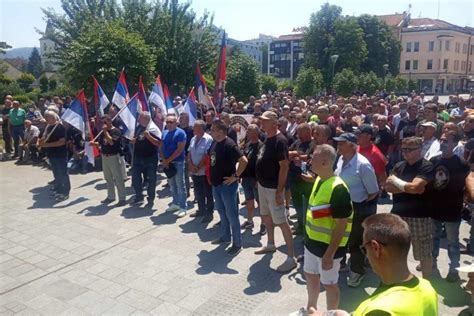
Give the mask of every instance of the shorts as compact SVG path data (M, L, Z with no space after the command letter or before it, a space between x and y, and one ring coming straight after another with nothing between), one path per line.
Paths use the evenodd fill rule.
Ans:
M258 184L258 192L259 200L260 216L270 216L274 224L274 225L278 225L283 224L288 222L287 215L287 211L284 204L280 205L276 205L276 193L277 189L270 188L266 188Z
M312 253L305 247L304 254L304 265L303 269L305 273L311 274L320 275L320 280L323 285L330 285L337 284L339 276L340 264L343 258L334 258L333 263L332 269L328 270L322 270L322 258L317 256Z
M257 182L256 178L242 178L242 186L244 194L245 199L246 201L253 200L255 200L254 199L258 201L258 191L256 186Z
M421 218L401 217L408 223L411 234L411 240L413 248L413 255L415 260L419 261L420 260L433 258L432 257L433 242L432 235L432 222L431 218Z

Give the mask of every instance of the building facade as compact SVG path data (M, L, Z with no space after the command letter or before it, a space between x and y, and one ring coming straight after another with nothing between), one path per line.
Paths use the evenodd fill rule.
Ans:
M55 72L59 69L56 63L55 64L55 59L51 57L51 54L55 52L55 43L50 39L49 39L48 35L52 34L53 31L51 23L48 21L45 31L44 35L40 39L40 50L39 50L43 67L46 72Z
M291 35L284 35L277 38L270 42L268 52L268 74L275 76L277 78L295 80L300 68L304 62L303 34L293 34Z

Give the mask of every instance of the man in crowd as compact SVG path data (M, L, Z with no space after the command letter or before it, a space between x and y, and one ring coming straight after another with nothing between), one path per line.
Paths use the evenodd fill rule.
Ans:
M242 240L237 202L238 182L241 175L245 169L247 164L247 159L242 153L237 145L227 134L228 127L223 121L219 120L213 122L211 129L212 136L215 142L212 145L209 151L210 161L210 181L212 185L215 206L219 213L220 219L220 237L212 242L213 245L232 242L232 246L227 249L228 256L236 256L242 250ZM235 167L238 162L238 168Z
M420 124L420 127L423 139L422 148L422 156L427 160L428 160L441 154L440 149L440 144L438 140L435 136L436 130L436 123L429 121L427 121Z
M140 204L144 201L143 192L143 179L142 175L146 175L147 187L147 207L152 207L154 202L156 187L156 175L158 160L158 148L161 143L158 133L151 127L151 117L149 112L144 111L139 114L138 121L138 125L135 131L134 137L132 138L131 143L134 144L132 163L132 185L135 192L135 196L132 202L134 204Z
M22 144L19 145L19 160L23 163L29 163L31 159L36 162L37 156L37 143L39 135L40 135L40 131L38 127L34 126L30 120L25 120L24 125L25 129L24 134L24 138Z
M255 254L263 254L275 252L276 250L274 235L275 226L278 226L282 231L283 235L288 251L286 260L276 269L281 273L290 271L296 267L296 263L294 255L293 239L287 216L288 215L284 204L285 189L288 172L288 150L287 139L278 131L278 117L276 113L271 111L266 111L261 115L262 123L262 129L266 133L267 137L258 155L256 168L257 172L259 203L262 219L267 228L267 232L268 240L267 245L256 251Z
M422 139L415 137L409 137L402 140L401 149L402 155L405 160L398 163L394 166L392 173L387 179L385 189L389 192L393 193L393 202L392 213L399 215L408 223L412 235L413 255L416 261L420 261L421 270L424 278L430 278L432 271L432 253L433 249L432 228L432 219L431 221L432 209L428 206L430 205L429 194L427 190L427 184L433 182L433 164L422 157Z
M107 184L107 197L100 203L109 204L115 200L115 187L117 188L119 201L116 205L118 207L126 205L126 194L124 181L121 169L121 161L120 157L121 147L121 130L113 126L111 117L107 114L102 118L103 122L102 132L97 142L91 142L91 145L100 146L103 173Z
M186 157L187 157L188 153L188 149L192 138L194 136L193 131L193 127L189 125L190 121L188 112L181 112L179 116L179 128L180 128L184 131L186 135L185 156ZM187 161L185 157L185 166L184 173L186 189L186 196L189 197L190 195L190 190L189 171L189 167Z
M362 244L363 229L362 224L363 220L369 216L376 213L379 188L374 169L369 161L362 155L357 152L357 137L351 133L344 133L333 139L338 142L338 152L341 156L337 164L335 174L342 178L349 190L354 209L354 215L351 234L349 239L348 248L350 255L350 274L347 283L349 287L358 287L365 276L365 267L364 265L365 257L360 248Z
M68 199L71 186L69 176L67 169L66 131L63 125L61 124L59 116L54 112L50 111L46 111L45 114L46 123L48 124L43 136L39 141L38 145L46 150L46 154L50 162L54 178L53 185L53 191L56 195L54 197L57 203Z
M434 265L436 268L436 260L439 254L441 234L443 223L446 231L446 236L448 243L448 254L450 261L449 273L446 278L447 282L455 282L459 281L459 276L456 268L458 268L460 263L459 230L461 219L461 212L463 208L463 202L465 191L466 179L469 173L469 167L466 162L454 154L454 149L459 140L458 134L452 131L443 134L440 139L441 147L441 155L433 158L430 160L433 164L435 177L429 199L431 203L433 223L433 255Z
M2 137L3 137L6 154L9 155L13 152L12 145L12 138L9 125L9 120L8 116L11 109L12 99L13 98L9 95L8 94L5 98L4 102L4 106L2 109L2 116L3 120L2 127Z
M342 179L334 174L333 168L336 158L336 152L332 146L326 144L317 146L313 154L311 165L312 172L318 175L310 196L306 213L305 233L304 270L307 282L308 301L307 306L308 310L312 308L317 309L317 303L320 291L321 282L326 291L327 309L337 309L339 302L340 294L338 282L340 263L345 253L345 247L348 241L352 226L350 222L353 212L349 191Z
M212 188L205 174L207 151L208 153L213 140L211 136L205 132L206 123L201 120L197 120L194 124L193 131L194 135L190 142L187 158L190 172L194 186L194 193L198 206L198 210L190 215L190 217L202 217L202 222L207 223L213 220L214 202L212 192Z
M20 143L24 138L24 122L26 118L26 112L20 106L19 101L12 101L12 107L9 112L8 117L8 123L9 123L14 145L14 158L18 156L18 151Z
M237 134L235 130L231 125L230 115L228 113L222 112L219 118L226 124L227 128L227 136L230 137L237 145Z
M178 211L177 216L180 217L184 217L187 211L186 198L185 169L185 158L186 134L183 129L179 128L177 125L177 117L173 114L168 114L165 121L166 125L162 138L163 139L161 147L160 146L163 167L166 169L175 170L174 174L170 177L168 177L168 181L173 198L169 208L165 211L170 212L174 212Z
M429 122L431 122L435 124L435 135L437 139L441 136L443 129L444 123L442 120L438 119L438 109L436 104L432 103L429 103L424 106L423 111L423 118L424 118L419 124L418 122L417 130L419 130L419 126L424 123Z

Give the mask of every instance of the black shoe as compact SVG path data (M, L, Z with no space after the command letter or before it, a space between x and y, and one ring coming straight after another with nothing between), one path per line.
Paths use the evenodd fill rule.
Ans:
M205 215L201 212L197 211L198 212L194 212L190 214L190 217L194 218L195 217L201 217Z
M217 239L216 239L212 241L211 242L212 245L217 245L225 243L230 243L230 241L225 241L220 238L219 238Z
M201 223L210 223L213 219L213 215L211 214L212 215L207 215L202 218Z
M131 203L132 204L141 204L144 200L144 198L142 197L135 197Z
M147 208L152 208L154 204L153 200L148 200L145 206Z
M46 184L50 185L54 185L55 181L53 180L51 181L50 181Z
M466 247L465 249L461 249L460 252L462 254L468 254L473 255L474 253L474 251L471 250L469 242L467 245L466 243Z
M267 231L266 228L267 227L263 224L260 225L259 235L263 236L266 235Z
M217 222L215 225L214 223L214 227L220 226L221 225L221 221Z
M446 281L450 283L454 283L460 281L460 279L459 275L457 271L451 271L453 272L449 272L446 278Z
M229 256L235 256L240 253L240 252L242 249L242 247L238 247L233 245L234 246L232 246L226 251Z
M126 201L125 200L121 200L114 206L117 207L121 207L126 205Z
M107 198L103 200L100 202L103 204L108 204L114 201L114 199L111 199Z

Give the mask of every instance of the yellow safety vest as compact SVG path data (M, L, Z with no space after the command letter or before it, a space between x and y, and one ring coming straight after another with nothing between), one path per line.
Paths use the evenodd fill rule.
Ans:
M330 204L332 193L335 187L339 185L342 185L347 188L347 187L341 178L337 176L333 176L323 182L316 193L321 178L317 177L313 187L311 195L309 199L308 207L306 217L306 230L308 237L312 240L319 241L328 244L330 244L332 233L336 225L336 221L332 216L332 212ZM352 227L352 223L353 211L347 223L344 235L338 247L342 247L346 246Z
M352 315L355 316L362 316L374 310L381 310L389 313L394 316L410 316L414 315L421 316L438 316L438 303L437 294L429 282L423 279L419 278L419 284L412 288L401 286L394 286L380 293L370 297L361 303Z

